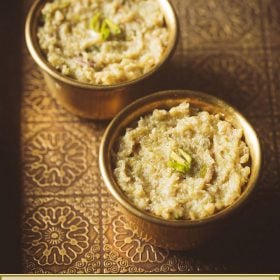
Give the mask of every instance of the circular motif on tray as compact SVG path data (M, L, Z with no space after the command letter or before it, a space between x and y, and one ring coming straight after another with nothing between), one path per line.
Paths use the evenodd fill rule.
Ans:
M265 84L264 79L259 70L253 65L247 62L241 57L231 54L221 54L219 53L205 58L195 66L195 71L198 75L193 79L197 87L201 90L208 92L228 101L239 108L244 109L249 105L264 91Z
M238 39L241 38L253 28L255 24L255 18L258 18L256 8L253 4L248 1L241 1L223 0L215 1L211 0L207 1L201 0L191 2L193 3L188 7L188 21L191 31L195 33L204 40L215 42L224 41L234 42Z
M81 254L89 247L89 222L80 214L78 214L68 206L64 206L62 207L59 206L55 207L40 207L23 223L23 234L24 238L23 245L28 255L32 256L34 260L36 260L39 265L70 265Z
M87 147L80 139L68 131L65 131L63 127L60 132L58 128L55 132L50 130L40 132L27 142L24 148L25 170L25 174L36 182L38 186L43 187L51 186L52 187L68 187L87 170Z
M125 253L127 258L128 258L134 263L160 263L164 262L169 254L168 250L158 248L152 245L147 241L139 239L137 235L129 226L125 220L124 216L120 216L113 221L114 243L115 247L117 247L121 252Z

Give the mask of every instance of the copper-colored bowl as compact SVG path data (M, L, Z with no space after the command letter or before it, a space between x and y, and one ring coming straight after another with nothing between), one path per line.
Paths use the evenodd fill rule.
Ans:
M147 238L154 244L161 247L178 250L185 250L193 248L217 234L233 214L239 210L250 197L254 189L259 176L261 165L261 151L258 138L253 128L243 116L235 109L228 104L217 98L203 93L185 90L168 91L161 92L147 96L136 101L127 107L115 117L108 127L103 137L100 149L100 169L104 180L110 192L116 200L125 214L131 226L137 230L139 236ZM223 113L226 119L232 123L235 127L239 127L243 129L245 140L250 150L250 155L251 173L247 184L239 199L232 205L217 213L207 218L199 220L164 220L149 214L136 208L126 197L115 180L113 173L113 165L111 153L116 140L119 136L124 134L126 128L128 127L142 116L152 112L155 109L168 109L179 104L184 101L187 101L193 106L212 113Z
M165 53L160 63L146 74L134 80L119 84L113 85L103 86L92 85L79 82L63 75L51 66L42 52L39 45L37 37L37 30L41 9L48 0L36 0L30 10L26 20L25 33L27 45L30 53L35 61L43 72L45 80L49 89L60 103L72 113L82 117L97 119L109 119L116 115L122 108L143 94L143 90L141 87L146 80L161 69L166 63L173 53L176 47L178 39L178 21L174 9L168 0L158 0L165 16L165 20L170 32L168 45Z

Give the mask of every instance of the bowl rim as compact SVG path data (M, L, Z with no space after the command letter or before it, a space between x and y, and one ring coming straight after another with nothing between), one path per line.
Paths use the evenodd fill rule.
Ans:
M170 90L160 91L136 100L127 106L117 114L107 127L101 141L99 152L99 167L104 181L107 188L111 194L120 205L131 214L150 223L162 226L183 228L181 227L198 227L208 225L227 218L239 210L247 202L249 197L251 197L256 188L257 183L260 176L260 172L262 163L262 157L260 141L256 132L252 126L248 121L237 109L221 99L202 92L183 89L181 90ZM166 220L148 213L139 209L130 202L124 194L114 179L111 178L109 172L111 164L106 161L106 156L109 145L113 131L122 123L122 119L126 118L128 113L134 111L141 106L154 101L168 99L171 95L189 98L195 97L200 99L209 103L215 102L219 104L219 106L225 106L245 125L252 135L255 141L254 145L255 155L256 155L255 176L253 181L249 187L245 189L237 200L233 204L210 216L202 219L192 220ZM251 177L252 169L250 175Z
M168 45L165 53L160 62L155 66L148 72L141 76L135 79L126 81L121 83L109 85L97 85L80 82L77 80L66 76L62 74L53 67L47 60L42 53L38 42L36 34L33 33L32 30L38 30L33 28L35 24L37 27L37 19L35 15L38 9L42 9L43 4L51 0L36 0L32 5L30 9L26 18L25 27L25 38L27 47L32 57L39 67L46 72L51 76L57 80L66 84L80 88L87 89L108 91L134 85L139 83L153 75L155 73L167 63L174 53L179 41L179 21L178 16L174 7L170 0L157 0L166 4L172 16L172 20L174 23L174 28L172 28L170 43Z

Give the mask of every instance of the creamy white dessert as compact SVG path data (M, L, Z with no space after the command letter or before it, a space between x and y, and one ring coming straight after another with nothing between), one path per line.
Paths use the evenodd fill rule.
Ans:
M85 83L96 85L112 85L135 79L149 72L161 61L167 46L169 34L161 8L158 0L55 0L46 3L41 12L41 21L37 32L39 44L49 63L64 75Z
M115 166L114 175L120 187L132 203L138 208L149 212L164 219L200 219L208 217L221 210L233 204L240 196L248 180L250 173L249 161L250 157L249 149L243 138L243 129L236 128L220 114L213 114L190 107L188 103L183 103L168 110L155 110L150 114L142 117L135 127L127 129L125 135L120 137L113 155L113 159Z

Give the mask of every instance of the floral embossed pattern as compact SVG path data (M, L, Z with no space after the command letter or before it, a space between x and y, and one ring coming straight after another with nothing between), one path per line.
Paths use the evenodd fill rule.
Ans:
M186 33L186 35L190 35L190 44L200 47L200 43L215 44L228 43L236 43L236 41L242 41L243 37L249 36L248 43L252 45L252 39L258 39L253 37L251 33L255 32L254 28L260 24L259 20L259 9L257 1L243 1L221 0L211 0L207 1L201 0L195 1L188 1L189 3L186 16L186 28L188 28L190 33Z
M168 250L160 249L152 245L144 240L140 240L137 236L137 233L132 230L126 222L124 217L120 216L119 218L113 221L113 230L115 234L114 237L114 244L121 252L125 253L126 257L130 259L135 263L162 263L166 259L168 255Z
M196 60L191 62L195 65L192 70L192 83L197 89L211 93L229 102L244 112L246 112L251 115L254 114L259 114L261 109L266 109L268 105L267 97L263 96L263 93L267 91L266 84L266 78L263 72L263 67L261 63L262 53L255 57L250 57L249 55L245 58L234 52L214 52L204 57L196 57ZM258 65L251 63L258 58ZM256 106L258 110L251 110Z
M32 178L37 185L41 187L45 187L49 186L54 187L68 187L87 170L87 149L85 144L69 131L53 131L50 130L46 131L41 131L28 141L25 147L24 152L26 175Z
M78 215L68 206L61 207L50 208L46 207L40 207L35 211L31 217L27 219L23 225L24 233L24 240L23 242L25 246L27 254L32 255L39 265L70 265L89 245L88 229L89 224L82 215Z
M185 253L179 254L175 251L171 251L153 246L147 238L140 239L138 234L136 232L127 222L126 218L120 213L118 208L111 198L103 196L102 199L104 212L103 213L102 226L103 224L104 273L167 273L186 272L191 273L198 272L197 268L205 271L209 271L209 267L196 263L196 259ZM210 268L214 268L218 271L224 271L226 268L216 265Z
M23 65L22 73L23 79L23 105L21 111L21 116L24 121L31 121L35 122L55 120L67 120L67 121L77 119L74 115L69 114L64 108L60 106L47 88L46 84L43 82L43 76L39 69L35 64L30 57L29 53L24 53L24 58L28 63Z

